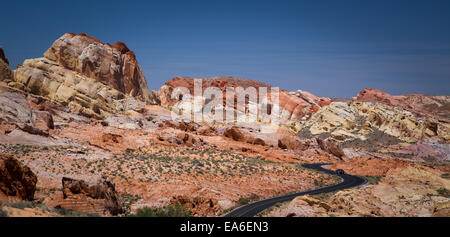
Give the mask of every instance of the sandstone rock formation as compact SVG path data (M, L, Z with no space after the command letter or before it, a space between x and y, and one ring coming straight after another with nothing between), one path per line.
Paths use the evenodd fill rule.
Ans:
M125 209L115 189L114 183L104 176L91 181L80 180L64 177L62 178L63 196L63 200L57 205L60 207L71 210L77 210L91 212L96 212L100 214L108 213L111 215L118 215L124 213Z
M103 118L119 112L123 112L129 109L144 107L144 103L139 103L139 100L146 103L156 103L147 86L146 80L133 52L128 49L125 44L119 42L113 45L105 44L94 38L83 34L75 35L71 33L67 33L57 40L53 44L45 53L43 58L31 59L25 61L13 74L13 81L8 83L9 86L18 88L31 93L45 97L62 104L79 113L98 118Z
M310 93L299 90L295 92L292 92L280 89L279 100L280 113L278 118L282 124L292 126L293 123L306 120L321 107L330 104L333 99L315 96ZM241 105L237 105L237 96L235 96L235 103L232 105L227 105L225 96L226 92L226 88L234 88L241 87L245 89L249 87L255 87L259 96L258 88L262 87L267 89L267 95L268 101L264 102L262 106L267 106L268 115L270 115L274 105L271 101L271 86L260 82L232 77L215 77L202 79L202 86L203 90L209 87L217 87L223 92L223 106L234 110L236 114L243 113L249 114L249 110ZM194 95L194 78L189 78L177 77L167 82L159 89L158 94L162 107L171 108L175 105L182 107L185 105L176 104L183 98L181 96L172 100L172 93L176 87L184 87L188 89L193 97ZM261 116L258 121L270 122L270 118ZM202 98L204 105L207 100Z
M48 131L51 129L54 129L54 125L53 116L50 112L46 111L41 111L31 106L33 104L32 97L29 97L22 93L9 88L0 86L0 121L2 121L14 124L19 128L25 131L30 133L44 135L48 135Z
M302 144L298 139L291 136L282 136L278 141L278 147L282 149L287 149L294 150L302 148Z
M10 80L11 76L11 72L10 70L9 63L8 59L7 59L2 47L0 47L0 81L6 81Z
M300 137L307 138L318 136L322 138L331 137L340 142L355 140L367 141L373 145L380 143L398 143L399 141L412 142L416 142L424 138L435 137L448 142L450 138L450 124L444 121L439 121L433 118L423 119L418 117L410 112L404 110L391 107L381 103L362 101L341 101L339 102L334 102L327 106L322 108L309 120L301 125Z
M0 154L0 200L4 201L8 201L8 196L16 197L20 200L25 200L30 201L34 199L34 194L36 190L37 177L31 170L28 166L24 165L19 161L15 158L9 155Z
M447 120L450 120L450 96L433 96L418 94L410 94L398 96L393 96L385 92L378 90L366 88L357 95L356 99L362 101L375 101L391 106L400 108L422 116L429 117L438 116Z

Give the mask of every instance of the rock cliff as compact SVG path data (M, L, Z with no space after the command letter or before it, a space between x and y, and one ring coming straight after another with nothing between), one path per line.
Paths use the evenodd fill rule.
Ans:
M131 108L142 107L146 104L156 103L153 95L149 92L145 78L133 52L121 41L113 45L103 43L97 39L88 35L67 33L57 40L53 44L44 54L44 58L29 59L24 61L23 65L18 67L13 73L13 80L8 85L34 94L49 98L66 106L80 113L92 117L103 118Z

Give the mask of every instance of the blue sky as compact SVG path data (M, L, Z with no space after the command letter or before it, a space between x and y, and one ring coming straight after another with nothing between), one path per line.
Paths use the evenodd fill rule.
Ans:
M82 32L96 37L105 42L123 41L135 52L148 81L150 89L157 89L166 81L177 76L197 77L232 76L256 80L286 89L294 90L303 89L322 96L339 97L352 97L365 87L377 88L393 94L417 93L434 94L450 94L450 1L445 0L413 1L392 0L348 1L344 0L282 1L102 1L21 1L3 1L0 17L0 43L4 48L13 68L27 58L41 57L43 53L58 37L67 32Z

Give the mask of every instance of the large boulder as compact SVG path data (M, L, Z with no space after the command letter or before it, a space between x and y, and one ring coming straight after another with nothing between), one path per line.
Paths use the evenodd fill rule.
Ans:
M345 158L346 156L346 155L340 144L332 139L326 139L324 140L320 138L316 138L316 140L319 146L322 150L331 154L339 158Z
M8 123L15 124L21 129L29 133L43 135L48 135L48 131L51 129L54 129L54 125L53 116L50 112L46 111L41 111L31 106L34 98L28 96L24 93L7 87L0 86L0 120Z
M225 130L223 135L226 137L230 138L236 141L246 142L246 134L239 129L240 128L234 127L232 127Z
M126 45L120 42L113 45L103 43L93 37L82 34L67 33L57 40L53 44L44 54L44 58L28 59L13 73L13 81L7 85L18 88L30 93L45 97L62 104L81 114L97 118L105 118L117 113L126 111L130 109L139 109L148 104L156 103L154 96L148 89L146 80L133 52L128 49Z
M286 135L282 135L278 140L278 147L282 149L286 149L293 150L301 149L303 148L302 144L299 140L299 139L293 136Z
M248 143L249 144L265 146L267 144L266 143L263 139L256 137L252 134L246 131L235 126L228 128L224 130L223 136L230 138L235 141Z
M0 154L0 194L1 192L0 199L7 199L2 201L7 201L12 200L7 197L19 198L17 200L23 200L30 201L34 199L34 195L36 190L37 176L33 173L29 167L23 164L15 158L9 155Z
M87 181L74 179L66 177L62 177L63 197L63 201L57 206L67 209L85 211L89 212L92 210L100 214L105 214L116 215L124 213L126 211L121 201L117 192L116 192L114 183L105 177L98 177L92 180ZM94 207L91 209L88 207Z

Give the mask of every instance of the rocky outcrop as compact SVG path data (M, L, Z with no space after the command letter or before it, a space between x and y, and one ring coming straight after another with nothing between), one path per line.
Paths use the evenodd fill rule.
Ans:
M418 117L411 112L385 105L381 103L364 101L341 101L339 102L334 102L327 106L322 108L308 121L302 124L299 136L305 138L309 138L318 136L322 138L330 137L340 142L348 142L353 140L366 141L373 146L379 143L385 143L389 145L388 143L397 143L401 141L410 142L416 142L424 138L437 137L445 142L450 140L450 124L444 121L436 120L432 118L424 119Z
M297 138L290 136L285 135L278 139L278 147L282 149L296 150L302 148L302 144Z
M85 211L94 210L95 212L104 211L101 214L119 215L125 212L125 209L121 201L117 192L116 192L114 183L105 177L97 178L91 181L78 180L70 178L64 177L62 178L63 196L63 201L57 206L67 209ZM87 210L82 207L92 207ZM83 205L73 205L71 204L78 203Z
M0 81L9 81L11 78L11 73L8 59L7 59L2 47L0 47Z
M0 86L0 120L17 125L17 127L27 132L34 134L44 135L48 135L48 131L51 129L54 129L54 125L53 116L50 112L46 111L41 111L36 108L33 108L32 105L34 105L33 98L27 96L23 93L14 90L9 88Z
M105 44L94 38L83 34L76 35L67 33L57 40L44 54L43 58L25 60L22 66L14 71L13 81L7 84L30 93L46 97L82 114L97 118L108 117L113 114L131 109L144 107L145 103L156 103L153 95L149 92L145 78L133 52L128 49L125 44L119 42L113 45Z
M21 200L25 200L30 201L34 199L34 195L36 190L37 177L31 170L28 166L24 165L19 161L15 158L9 155L0 154L0 191L3 195L0 195L1 198L4 195L16 197Z
M373 101L382 103L391 106L400 108L411 112L423 117L436 117L436 119L442 118L450 121L450 96L432 96L420 94L410 94L398 96L394 96L380 90L366 88L359 93L355 99L362 101Z
M318 138L316 138L316 140L319 146L322 150L327 152L335 156L340 158L344 158L346 155L341 146L339 143L331 139L325 139L325 140Z
M330 104L333 99L315 96L310 93L299 90L295 92L280 90L279 99L280 114L279 114L278 118L282 124L290 126L294 123L306 120L321 107ZM259 96L258 88L262 87L267 89L267 96L268 100L261 106L267 106L268 115L270 115L274 105L271 100L271 86L257 81L230 77L215 77L202 79L202 86L203 90L209 87L216 87L220 89L224 95L223 100L223 106L234 110L236 114L249 113L249 111L242 106L237 106L237 96L235 96L235 103L232 105L227 105L225 97L226 92L226 88L234 88L241 87L245 89L249 87L255 87ZM194 95L194 78L189 78L177 77L167 82L159 89L158 94L162 107L171 108L176 105L180 108L186 105L178 103L183 98L181 96L172 100L172 93L176 87L184 87L188 89L193 97ZM270 122L270 117L259 116L258 121L266 122ZM201 98L205 105L207 100L205 98Z

